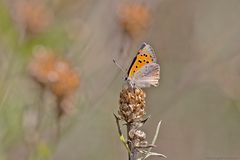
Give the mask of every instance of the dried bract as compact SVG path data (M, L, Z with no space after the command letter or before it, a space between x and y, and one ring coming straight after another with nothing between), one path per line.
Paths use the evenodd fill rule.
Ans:
M119 12L119 17L120 23L123 29L130 37L135 38L141 36L148 27L150 22L150 17L151 15L149 10L145 5L137 4L125 4L121 6Z
M124 120L128 123L138 121L142 119L145 114L145 99L146 95L143 91L143 90L136 88L126 88L128 89L123 89L121 93L120 94L120 99L119 104L120 102L119 110L119 114L123 120Z

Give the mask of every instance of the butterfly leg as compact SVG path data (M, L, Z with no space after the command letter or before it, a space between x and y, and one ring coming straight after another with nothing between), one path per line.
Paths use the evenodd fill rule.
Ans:
M130 149L127 142L122 133L119 122L120 120L120 118L114 114L115 117L118 130L121 142L122 142L129 153L131 153Z

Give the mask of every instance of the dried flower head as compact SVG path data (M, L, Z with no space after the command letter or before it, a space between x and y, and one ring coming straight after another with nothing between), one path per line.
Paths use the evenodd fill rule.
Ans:
M119 111L119 115L122 117L120 118L124 120L128 123L141 120L145 114L145 98L146 96L142 89L136 88L124 88L120 94L120 99L119 104L120 102Z
M42 47L37 49L32 60L31 61L29 67L30 75L38 82L43 85L47 85L50 81L53 81L54 77L54 65L56 61L56 57L51 50L50 50Z
M67 62L62 60L59 60L55 62L54 69L55 70L54 75L54 79L51 83L50 88L51 90L56 96L61 97L65 96L70 94L78 88L79 84L79 77L77 73L73 70L71 68Z
M30 0L28 1L20 1L16 3L15 15L14 16L15 19L19 24L27 33L34 34L42 32L46 30L46 29L51 23L53 19L53 14L49 8L42 2L44 1Z
M125 4L120 7L119 15L120 23L125 32L131 37L134 38L139 37L147 28L150 22L150 12L148 8L144 5L138 4Z
M34 79L37 82L42 86L49 89L57 98L58 107L59 109L59 113L67 113L68 111L71 107L72 101L72 97L74 93L79 86L80 82L80 79L78 74L71 66L66 60L60 58L53 54L51 50L43 48L39 48L36 52L29 66L30 74Z
M129 131L129 136L131 139L135 139L144 140L146 139L146 133L138 129L133 129Z
M144 131L137 129L131 129L128 134L129 134L129 137L135 148L136 147L146 147L148 143L146 140L146 133Z
M120 104L118 113L120 117L119 117L114 114L116 121L120 138L120 139L124 144L129 153L129 159L145 159L150 156L154 156L167 157L164 155L159 153L151 152L152 148L156 146L155 145L156 138L158 134L161 122L161 120L158 124L154 138L152 141L152 145L151 143L150 145L146 139L146 134L141 128L145 123L148 119L149 118L143 119L143 117L145 114L145 100L146 96L142 89L138 88L135 88L130 87L126 88L123 88L120 94L120 100L119 102ZM126 128L127 134L127 141L123 136L119 121L121 120L125 121Z

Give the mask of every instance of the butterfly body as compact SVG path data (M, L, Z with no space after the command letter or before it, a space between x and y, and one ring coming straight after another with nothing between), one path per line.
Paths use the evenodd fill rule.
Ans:
M158 63L157 65L157 61L156 56L151 46L145 43L143 43L137 54L134 58L129 68L127 73L127 77L124 79L126 80L128 85L132 87L136 87L143 88L152 86L156 86L158 85L158 81L160 78L160 67Z

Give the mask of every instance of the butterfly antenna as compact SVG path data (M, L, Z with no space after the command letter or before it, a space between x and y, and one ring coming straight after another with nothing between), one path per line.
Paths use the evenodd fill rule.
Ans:
M121 69L122 72L124 73L125 72L122 66L118 63L117 63L115 59L113 59L113 61L117 66L120 70Z

